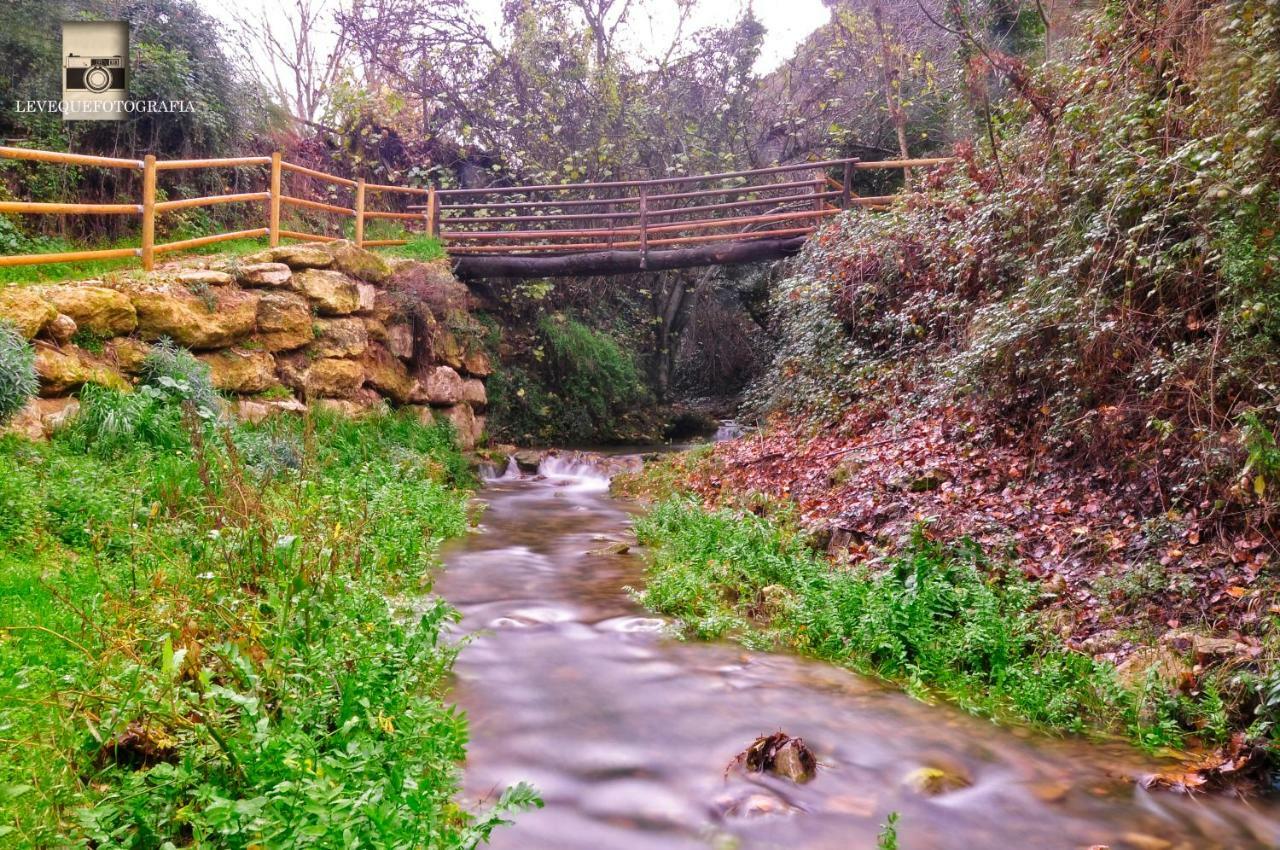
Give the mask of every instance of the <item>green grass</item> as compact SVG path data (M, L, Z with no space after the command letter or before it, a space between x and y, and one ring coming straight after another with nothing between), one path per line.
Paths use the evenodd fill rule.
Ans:
M443 242L435 237L403 233L397 236L373 237L367 238L408 238L408 242L404 245L396 246L389 246L377 249L384 254L427 262L443 258L446 254Z
M1221 743L1226 724L1212 728L1213 700L1190 702L1169 696L1162 683L1152 681L1131 690L1120 685L1110 665L1064 647L1034 612L1038 591L1015 571L990 562L972 544L945 548L919 535L903 553L874 569L864 565L837 567L779 524L749 513L725 509L709 512L687 499L672 498L657 505L636 527L639 540L654 550L642 602L654 610L677 618L685 633L701 639L732 638L756 648L784 648L890 680L921 698L943 697L974 713L1055 731L1123 733L1150 749L1182 745L1195 728L1202 743Z
M90 260L72 263L51 263L0 267L0 286L94 279L113 273L141 273L140 260L135 257ZM401 246L386 246L374 248L376 252L386 255L425 261L440 259L446 255L443 243L437 239L408 233L401 230L385 235L366 234L367 239L396 238L409 238L410 242ZM267 238L262 237L230 240L187 250L159 255L157 263L185 256L203 256L217 254L240 256L268 248ZM88 246L61 241L48 241L46 253L54 253L138 246L136 236L124 239ZM198 232L173 237L172 241L203 235Z
M508 811L537 802L528 787L516 786L488 811L470 815L453 803L466 737L466 719L442 700L456 649L441 638L455 612L428 593L440 541L465 532L469 472L446 427L424 427L408 417L367 420L280 418L230 429L204 420L180 404L195 379L166 377L128 396L106 390L86 395L81 419L46 445L0 438L0 845L26 847L473 847L484 840Z
M20 284L93 279L112 273L135 271L141 273L140 260L136 257L90 260L72 263L53 263L0 267L0 286ZM268 247L266 238L251 238L230 240L183 251L159 255L157 262L163 262L177 257L219 254L241 255L255 252ZM49 245L47 254L82 250L96 250L121 247L137 247L137 238L131 237L113 242L88 246L63 242ZM194 238L185 234L172 240Z

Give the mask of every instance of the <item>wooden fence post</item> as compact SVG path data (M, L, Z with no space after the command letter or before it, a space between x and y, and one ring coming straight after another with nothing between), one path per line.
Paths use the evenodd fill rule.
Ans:
M435 237L438 232L438 205L435 186L429 186L427 202L425 214L426 216L427 237Z
M357 247L362 247L364 240L365 210L365 202L366 186L364 178L359 178L357 182L355 200L355 212L354 241Z
M154 265L156 171L156 157L149 153L144 159L142 194L142 215L141 258L144 271L151 271Z
M280 228L282 155L278 151L272 153L271 160L269 210L269 246L274 247L278 246L280 237Z
M843 168L841 208L848 209L850 205L852 195L851 190L852 163L845 162Z

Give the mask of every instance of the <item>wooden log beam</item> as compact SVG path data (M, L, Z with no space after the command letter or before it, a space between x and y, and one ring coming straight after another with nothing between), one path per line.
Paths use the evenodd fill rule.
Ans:
M712 265L731 265L779 260L797 254L805 242L805 237L760 239L743 242L667 250L649 250L646 255L640 251L602 251L551 256L499 255L464 255L453 258L454 272L459 278L474 280L494 278L526 279L531 278L628 274L644 271L661 271Z

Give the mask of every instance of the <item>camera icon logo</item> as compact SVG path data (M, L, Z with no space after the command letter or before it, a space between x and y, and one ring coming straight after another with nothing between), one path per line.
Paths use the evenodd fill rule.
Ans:
M62 114L65 121L122 121L126 118L129 56L129 25L127 21L63 21L62 26Z
M64 63L65 84L68 91L86 90L97 94L111 90L123 90L125 86L124 58L120 55L97 57L79 56L73 53L68 55Z

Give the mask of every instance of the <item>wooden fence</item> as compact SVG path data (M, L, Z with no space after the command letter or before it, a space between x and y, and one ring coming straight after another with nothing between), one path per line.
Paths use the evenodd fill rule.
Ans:
M284 206L354 218L354 243L363 247L405 244L405 239L365 239L366 222L377 218L421 223L428 235L440 237L453 257L499 254L577 254L601 251L637 252L643 269L648 251L727 242L802 238L815 231L821 220L855 206L880 208L888 205L894 196L857 197L852 190L852 176L857 170L929 167L950 161L944 158L874 161L841 159L714 174L627 181L447 189L396 186L349 179L284 161L281 155L162 161L150 155L138 160L0 147L0 158L141 171L141 197L138 203L49 203L0 200L0 213L72 215L141 215L141 246L60 253L0 256L0 267L138 256L145 270L152 269L157 255L235 239L267 236L272 247L283 237L306 241L334 241L339 237L281 229L281 211ZM156 244L156 218L172 211L232 203L265 203L265 226ZM270 167L265 190L157 201L157 174L162 171L242 167ZM351 207L283 192L285 174L317 180L351 192ZM385 193L415 195L426 203L406 205L410 213L371 209L370 196Z
M282 206L326 212L354 218L354 242L364 247L405 244L403 239L364 239L366 222L376 218L431 223L422 213L374 210L368 204L369 197L383 192L425 196L432 204L436 189L394 186L344 178L285 161L278 152L271 155L212 159L158 160L151 154L140 160L94 156L0 146L0 158L127 170L141 173L141 196L138 203L49 203L18 201L0 201L0 213L72 215L135 215L141 217L141 240L138 248L116 248L70 252L0 256L0 266L79 262L106 258L139 257L145 270L152 270L157 255L242 238L268 237L270 246L278 245L282 237L308 241L334 241L339 237L281 229ZM155 240L157 217L172 211L232 203L265 202L264 226L159 244ZM270 167L267 185L263 191L157 201L157 173L164 171L243 167L250 166ZM283 192L284 174L295 174L344 188L352 193L352 206L343 206Z

